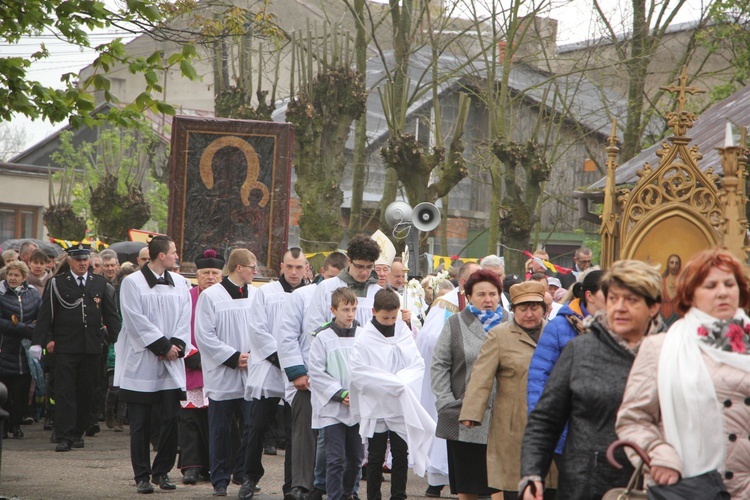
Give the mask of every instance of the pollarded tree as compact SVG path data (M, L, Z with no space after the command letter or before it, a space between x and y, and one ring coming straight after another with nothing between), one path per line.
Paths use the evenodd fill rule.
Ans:
M300 199L302 214L299 219L300 237L306 250L311 252L335 250L343 237L340 208L343 201L343 193L340 185L346 164L344 149L353 122L365 112L366 95L363 75L352 68L352 55L348 35L335 27L331 33L325 32L320 38L308 32L306 37L293 38L293 82L297 80L296 95L288 103L286 119L295 126L294 147L294 167L298 178L294 188Z

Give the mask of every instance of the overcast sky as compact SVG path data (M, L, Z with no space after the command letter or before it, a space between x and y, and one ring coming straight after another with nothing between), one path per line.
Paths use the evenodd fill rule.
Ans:
M63 73L77 72L92 62L96 56L94 50L85 50L63 43L50 34L40 36L27 38L16 44L11 45L0 42L0 53L3 57L18 56L25 57L39 49L39 44L43 42L53 56L43 61L34 63L29 73L30 78L51 86L62 86L59 79ZM553 0L554 7L547 15L559 21L557 44L561 45L599 37L603 35L592 14L592 0ZM38 142L66 124L53 125L42 121L33 122L23 117L19 117L11 122L11 127L23 129L26 135L24 149ZM624 26L622 19L627 18L629 2L620 2L616 0L601 0L600 2L612 19L620 19L615 25ZM688 0L688 4L676 19L677 23L696 19L705 5L702 0ZM125 33L110 30L105 32L97 32L91 35L93 45L97 45L118 37L126 37ZM628 31L623 27L621 31ZM125 42L131 38L124 38Z

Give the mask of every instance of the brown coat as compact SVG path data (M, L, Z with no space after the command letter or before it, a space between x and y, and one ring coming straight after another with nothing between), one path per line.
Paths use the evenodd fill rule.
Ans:
M648 336L641 345L629 377L623 401L618 414L616 429L619 438L633 441L647 451L653 465L659 465L682 471L681 459L674 448L665 441L660 415L657 381L659 359L665 335ZM750 499L750 373L714 361L704 353L703 358L714 385L722 415L727 455L723 475L725 484L732 498ZM630 456L636 464L640 460Z
M491 488L516 492L520 478L520 465L521 443L527 420L527 382L528 366L537 343L517 325L514 320L494 328L488 333L473 368L467 389L459 419L482 423L494 382L497 381L496 393L489 430L487 457L488 483ZM556 487L548 481L548 487Z

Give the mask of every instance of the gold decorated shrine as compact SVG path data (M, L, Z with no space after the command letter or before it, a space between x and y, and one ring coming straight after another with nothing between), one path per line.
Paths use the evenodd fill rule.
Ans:
M724 177L715 176L711 167L703 171L700 166L703 155L686 134L697 120L696 115L685 107L689 95L705 92L688 84L684 67L677 83L661 89L676 94L677 109L664 115L673 135L664 140L657 151L659 162L655 167L646 162L637 173L638 181L629 189L618 188L615 181L618 152L615 122L607 146L607 175L601 219L601 266L605 269L618 259L636 259L659 265L667 277L668 261L675 256L683 263L698 251L715 247L726 248L743 262L747 261L746 237L748 224L745 212L747 200L745 189L746 165L745 131L738 147L730 143L719 149Z

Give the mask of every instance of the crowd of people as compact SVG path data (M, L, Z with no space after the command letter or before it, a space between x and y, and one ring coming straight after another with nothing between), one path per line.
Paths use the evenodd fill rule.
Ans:
M3 251L0 273L0 380L8 387L6 438L23 438L23 425L42 418L58 453L85 447L84 438L100 432L100 420L114 432L129 431L134 483L139 494L178 488L169 475L176 465L185 486L209 480L215 496L225 496L233 483L240 499L251 499L260 488L268 434L279 421L285 443L284 500L352 500L364 492L369 500L381 500L383 472L390 472L390 499L405 500L409 469L428 478L427 497L440 497L445 487L461 500L492 496L493 500L598 499L642 473L650 498L750 499L750 317L750 284L743 264L725 250L706 250L685 261L670 255L666 271L634 259L617 261L604 271L592 265L593 252L583 246L574 253L575 269L552 272L545 252L537 251L527 264L525 276L506 274L502 257L492 255L416 280L385 236L353 237L345 253L330 252L316 277L301 249L292 247L283 256L278 279L255 287L260 262L251 251L238 247L225 256L209 249L196 258L195 287L179 273L176 244L166 236L153 237L134 263L120 263L115 251L94 252L80 244L53 260L28 240L17 251ZM619 470L607 462L608 447L621 438L640 452L618 450Z

